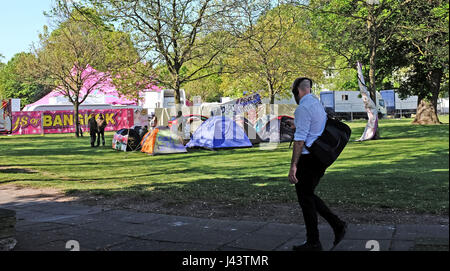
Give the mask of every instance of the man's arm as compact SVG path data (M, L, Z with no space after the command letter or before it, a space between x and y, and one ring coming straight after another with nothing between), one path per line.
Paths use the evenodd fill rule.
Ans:
M289 173L289 180L291 184L295 184L298 183L298 180L296 176L297 170L297 166L299 159L301 155L304 144L304 141L294 141L293 153L292 154L291 165Z

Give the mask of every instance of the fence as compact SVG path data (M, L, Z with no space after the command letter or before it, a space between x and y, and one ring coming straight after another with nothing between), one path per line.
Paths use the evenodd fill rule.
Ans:
M259 104L249 108L244 112L237 114L231 113L234 112L230 110L228 114L224 113L223 115L230 117L238 116L242 116L249 120L251 123L255 123L260 117L268 115L284 115L293 117L297 105L285 104ZM207 105L205 106L200 106L182 107L181 110L183 116L196 115L204 116L210 118L219 107L220 109L220 105ZM158 125L167 126L170 120L176 116L177 116L177 110L174 108L155 108L155 114L158 120Z

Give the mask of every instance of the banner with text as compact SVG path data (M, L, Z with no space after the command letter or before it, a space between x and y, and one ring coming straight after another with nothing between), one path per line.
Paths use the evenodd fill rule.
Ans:
M252 122L256 122L256 112L257 106L262 104L261 97L258 93L250 95L241 98L230 101L219 106L211 111L211 116L216 116L220 115L232 118L238 115L242 115L246 113L248 119Z
M13 127L12 134L42 134L65 133L75 133L75 123L73 111L45 111L41 112L13 112ZM107 124L105 131L116 131L123 128L131 128L134 124L134 114L133 109L109 109L105 110L79 110L79 118L80 126L83 132L89 132L88 124L89 118L97 118L99 114L103 114Z
M42 121L42 112L36 111L38 112L12 112L12 134L18 134L22 135L33 134L43 134Z

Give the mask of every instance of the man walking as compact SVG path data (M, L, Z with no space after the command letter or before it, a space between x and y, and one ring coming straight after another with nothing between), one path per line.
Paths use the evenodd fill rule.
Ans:
M98 136L97 141L97 148L100 144L100 136L102 140L102 145L105 146L105 141L104 134L105 130L107 123L106 125L106 120L104 119L103 114L100 113L96 121L97 123L97 127L98 131L97 136Z
M95 117L91 117L90 119L89 117L88 125L90 132L91 147L95 147L96 135L98 131L97 123L95 119Z
M294 136L294 144L289 177L290 183L295 185L299 203L302 209L304 219L306 227L306 242L301 245L292 247L295 251L319 251L323 249L319 239L318 222L317 212L328 222L333 229L335 235L334 246L336 246L344 237L346 230L347 224L336 216L314 192L315 189L326 170L326 166L324 165L307 150L322 133L325 127L327 116L322 105L318 99L311 94L312 80L308 78L302 77L295 80L292 87L292 92L298 105L295 111L295 124L296 130Z

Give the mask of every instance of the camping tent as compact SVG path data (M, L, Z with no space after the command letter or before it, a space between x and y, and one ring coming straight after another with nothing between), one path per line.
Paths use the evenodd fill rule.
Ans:
M112 148L117 150L126 151L131 151L138 150L140 146L139 144L140 140L140 137L138 133L133 129L122 129L118 131L117 131L112 140Z
M172 132L178 134L182 135L184 144L187 144L190 139L195 131L202 125L202 123L208 119L209 118L201 115L190 114L192 115L187 115L182 117L176 118L171 121L169 121L169 126ZM182 122L182 118L184 118L185 122L184 126L183 131L182 131L180 126Z
M242 128L243 128L247 136L252 144L255 145L261 143L262 141L260 137L257 132L253 126L249 121L249 120L244 117L240 116L236 116L234 119L237 124Z
M192 148L198 147L210 149L229 148L252 147L252 144L242 128L234 121L229 118L222 116L216 116L208 119L195 131L190 141L185 147Z
M273 118L263 126L259 131L259 135L262 141L269 142L290 142L294 136L295 130L294 118L287 116L280 116Z
M174 133L172 133L168 127L158 127L146 133L141 142L141 152L147 153L153 155L159 154L180 153L186 153L187 151L180 138Z

